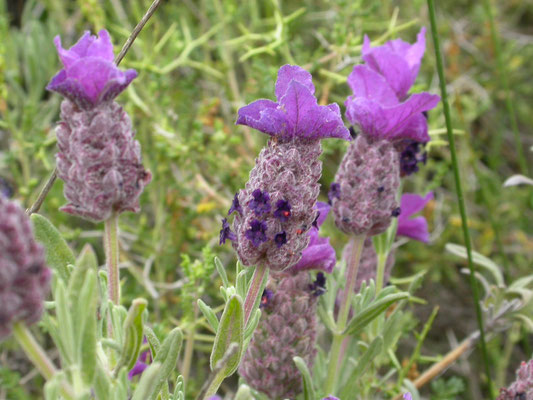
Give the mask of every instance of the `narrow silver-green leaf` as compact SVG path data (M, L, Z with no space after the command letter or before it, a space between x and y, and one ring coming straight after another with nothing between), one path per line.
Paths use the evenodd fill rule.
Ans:
M65 287L62 281L58 280L54 296L56 301L56 312L59 336L65 350L66 362L69 364L76 362L76 349L74 337L73 326Z
M154 394L158 385L158 376L162 369L162 364L154 361L143 373L141 377L140 381L133 395L132 400L145 400L153 397L153 393Z
M161 344L156 334L155 333L149 326L145 325L144 328L144 334L147 340L150 347L152 358L154 360L156 356L159 351Z
M207 320L209 324L214 331L215 332L217 332L219 323L218 319L215 314L211 307L210 307L204 302L200 299L198 299L197 303L202 313Z
M97 305L98 300L96 284L96 271L88 270L85 275L86 279L77 302L73 319L78 326L75 326L75 330L77 345L79 353L78 361L81 365L81 369L82 375L86 383L90 385L94 379L95 371L95 366L97 362L96 348L97 338Z
M244 333L245 340L247 340L251 338L255 330L259 323L262 313L260 309L256 309L249 322L245 329L245 335Z
M71 305L79 298L80 292L86 280L86 272L89 270L97 271L98 267L97 259L93 249L88 243L83 248L76 262L75 266L68 282L67 290L70 303Z
M226 377L233 374L238 367L242 356L244 345L244 312L241 297L237 295L233 295L226 304L226 305L220 321L219 326L210 359L210 366L213 371L217 362L221 360L232 342L238 344L238 351L229 359L224 367L224 373Z
M490 272L493 277L495 282L498 286L503 287L504 285L504 280L503 275L501 271L501 267L497 265L494 261L475 251L472 251L472 261L479 266L483 267L486 271ZM467 260L467 249L463 246L451 243L447 243L445 246L446 250L453 254Z
M224 287L228 287L230 286L226 271L221 261L218 257L214 258L215 267L223 282Z
M100 400L106 399L112 391L112 384L109 376L103 368L99 362L95 366L95 375L93 383L93 386L97 399Z
M73 253L62 236L52 223L46 218L41 215L35 213L30 216L32 221L36 240L44 246L46 255L46 262L48 266L52 268L65 283L68 282L69 276L69 271L66 265L75 263L75 258Z
M147 300L140 298L136 298L132 303L125 320L123 329L124 333L124 338L120 358L114 371L119 371L124 365L127 370L131 370L135 364L138 358L143 339L143 313L147 306Z
M303 392L304 400L315 400L315 390L311 376L307 365L304 360L300 357L293 357L294 362L300 372L302 376L303 388Z
M153 362L161 363L161 368L156 377L157 384L153 393L149 398L155 400L155 399L163 387L163 385L168 385L168 379L175 368L183 340L183 334L179 328L174 328L167 336L161 345L160 349Z
M234 400L255 400L252 394L251 390L249 386L245 384L241 384L235 396Z
M390 306L398 301L410 297L406 291L394 294L390 294L372 303L368 306L364 308L354 316L347 326L343 333L346 334L354 335L358 333Z
M359 379L364 373L371 365L372 361L381 353L383 346L383 339L381 336L377 336L372 342L368 348L362 356L357 360L357 364L350 376L346 384L341 393L340 400L352 400L355 392L356 394L356 390Z

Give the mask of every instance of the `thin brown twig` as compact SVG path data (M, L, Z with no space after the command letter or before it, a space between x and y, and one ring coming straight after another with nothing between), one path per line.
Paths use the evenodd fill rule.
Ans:
M149 8L139 22L135 27L123 46L121 50L115 59L116 66L118 66L132 45L136 38L159 6L163 0L154 0ZM57 167L55 167L51 175L48 179L34 204L25 211L28 216L39 211L39 210L52 187L57 177Z

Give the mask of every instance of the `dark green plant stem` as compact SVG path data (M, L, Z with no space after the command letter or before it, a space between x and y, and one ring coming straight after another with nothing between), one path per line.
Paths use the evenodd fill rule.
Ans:
M442 59L436 21L434 2L433 0L427 0L436 60L436 64L439 77L443 107L450 150L456 188L457 200L460 212L465 245L467 252L468 264L470 272L469 276L471 289L473 294L476 313L477 322L480 333L480 342L485 370L487 377L487 381L489 388L490 398L492 398L492 382L490 372L488 355L484 332L483 321L479 299L479 292L478 283L475 277L472 255L472 248L464 198L461 183L458 163L453 132L452 129L450 108L448 101L444 71L444 64Z
M493 13L492 12L491 0L484 0L484 7L487 14L491 36L494 47L497 64L500 86L503 88L505 97L505 103L511 126L514 136L518 162L520 166L521 173L527 175L528 171L526 159L522 143L520 137L514 105L509 87L508 74L503 58L498 34L496 30ZM495 149L498 150L500 146Z

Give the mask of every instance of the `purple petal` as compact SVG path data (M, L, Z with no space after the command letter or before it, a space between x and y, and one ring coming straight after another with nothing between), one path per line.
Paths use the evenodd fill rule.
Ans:
M312 82L312 76L309 72L302 68L298 66L294 65L284 65L279 69L276 83L275 88L275 95L279 102L286 93L292 81L295 81L306 87L313 96L315 88Z
M330 205L324 202L317 202L316 204L316 208L319 212L320 213L318 217L317 222L318 226L321 226L327 217L331 207Z
M426 219L422 216L410 219L410 217L423 209L429 201L433 199L433 192L429 192L425 197L420 196L416 194L406 193L402 195L400 209L401 207L401 213L398 219L398 224L397 235L407 237L427 243L429 240L429 233Z
M363 97L377 102L383 106L393 106L399 103L394 92L383 76L377 72L364 65L356 65L349 76L347 81L355 96L356 97Z
M65 50L62 46L60 36L54 37L54 42L61 60L65 68L70 68L78 59L86 57L97 57L112 62L114 58L113 51L113 46L109 34L106 30L101 30L98 37L91 35L89 31L85 31L84 35L79 39L77 43L68 50Z
M329 242L329 238L318 237L318 231L316 228L312 228L309 232L310 238L310 242L307 248L303 252L300 261L291 268L291 271L298 271L314 269L315 270L321 270L328 273L331 273L336 263L336 254L334 249Z
M236 124L241 125L245 125L258 130L264 133L274 136L279 133L285 131L286 123L284 113L278 109L277 103L266 99L261 99L250 103L250 104L239 109Z
M148 366L146 363L139 361L137 361L133 368L129 371L128 375L128 379L130 379L131 380L134 376L142 374L144 371Z

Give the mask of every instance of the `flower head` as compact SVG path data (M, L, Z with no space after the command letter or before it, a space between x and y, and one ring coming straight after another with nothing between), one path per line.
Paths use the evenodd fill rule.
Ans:
M15 322L23 322L27 324L35 323L41 318L44 300L48 292L51 272L46 266L43 247L35 241L30 221L20 206L16 203L8 200L0 193L0 329L0 341L10 335L12 326Z
M353 96L348 97L345 103L347 109L346 116L351 123L358 125L362 132L376 139L385 139L391 141L398 141L404 139L411 139L415 141L424 143L430 140L427 130L427 121L423 113L435 107L440 100L439 96L426 93L419 93L411 95L406 101L400 102L394 91L384 77L367 65L356 65L348 78L348 83L353 92Z
M414 83L418 74L422 58L425 51L425 34L426 30L423 26L417 36L417 41L412 45L400 39L391 40L381 46L372 47L369 38L365 34L362 50L362 57L368 66L385 77L385 78L399 99L404 99L409 90Z
M350 140L350 135L343 123L338 105L332 104L325 106L319 106L314 95L315 90L311 74L299 66L286 65L279 68L275 91L277 102L265 99L258 100L238 110L238 117L236 124L246 125L272 136L285 139L297 138L318 139L335 137Z
M309 239L310 237L309 244L302 254L302 256L298 263L291 267L290 271L294 272L313 269L331 273L336 263L336 256L335 249L329 244L329 238L321 237L318 236L319 229L329 213L330 207L328 204L322 202L318 202L316 207L318 212L317 223L317 227L313 227L308 231Z
M79 108L88 109L94 107L102 102L112 100L126 88L137 75L136 71L132 69L124 71L118 69L114 62L113 48L109 34L106 30L101 30L98 37L92 35L87 30L77 43L68 50L62 48L60 36L56 36L54 40L61 61L64 67L60 72L55 75L46 88L61 94L76 104Z
M533 359L528 362L522 362L519 368L516 372L516 380L507 388L500 389L500 394L497 400L529 400L533 398Z
M426 219L422 216L411 218L410 217L423 209L429 201L431 201L434 197L433 192L429 192L425 197L416 194L408 193L404 193L401 198L401 203L400 207L401 211L398 217L398 222L397 235L402 236L421 241L425 243L429 243L429 233Z

